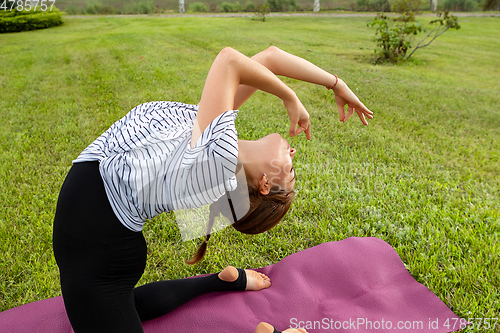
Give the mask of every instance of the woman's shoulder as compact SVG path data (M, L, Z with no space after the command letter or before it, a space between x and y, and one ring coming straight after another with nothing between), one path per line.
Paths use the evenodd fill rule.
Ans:
M237 144L235 143L237 140L237 132L235 126L235 120L238 110L228 110L223 113L214 119L205 129L201 135L198 139L193 149L208 148L213 149L220 146L221 142L231 142L235 146L237 151Z

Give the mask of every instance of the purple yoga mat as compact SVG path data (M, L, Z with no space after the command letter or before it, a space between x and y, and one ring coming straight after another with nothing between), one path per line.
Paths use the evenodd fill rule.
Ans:
M145 333L189 332L252 333L259 322L264 321L269 322L280 330L302 326L310 332L455 332L466 322L458 317L437 297L427 288L413 279L392 247L378 238L353 238L326 243L293 254L272 265L257 270L271 277L272 285L269 290L217 293L207 294L189 302L165 316L143 323ZM16 307L0 314L0 332L27 332L66 333L73 332L67 318L61 296Z

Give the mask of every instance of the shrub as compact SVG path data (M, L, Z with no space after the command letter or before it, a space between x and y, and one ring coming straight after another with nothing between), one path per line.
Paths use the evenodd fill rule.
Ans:
M226 2L222 2L220 5L220 11L223 12L235 12L235 5L232 3Z
M87 14L114 14L117 12L116 11L112 6L107 4L103 4L99 2L94 2L87 5L84 11Z
M71 15L75 15L81 12L80 11L74 4L72 4L67 7L66 7L64 11L69 14Z
M387 21L388 17L379 13L369 25L370 26L377 26L375 34L380 36L375 39L380 49L374 51L378 56L376 62L387 60L392 62L396 62L404 60L408 49L411 47L411 37L424 29L418 23L414 23L414 16L412 12L401 16L394 20L403 23L396 23L394 26L390 27Z
M479 9L478 6L477 2L473 0L446 0L444 3L444 9L446 10L461 11L474 11Z
M52 11L48 8L44 11L40 9L36 9L24 10L24 8L18 11L17 6L10 10L0 10L0 33L16 32L47 28L60 25L63 23L61 15L59 11L56 7L52 7Z
M390 12L391 10L391 6L388 0L357 0L356 12L357 11L367 11L386 12Z
M155 11L155 6L153 2L152 1L148 1L136 2L133 1L123 6L123 13L128 14L147 14L154 13Z
M234 5L234 11L237 12L242 12L243 10L241 3L237 1Z
M209 6L210 8L210 12L218 12L218 9L216 4L212 3L211 2Z
M256 7L254 3L251 1L247 1L245 5L244 11L247 12L254 12L256 11Z
M419 8L422 4L424 0L395 0L392 7L393 11L397 12L403 14L401 13L417 12Z
M297 5L296 0L267 0L267 5L268 5L271 12L281 12L292 11L296 9Z
M266 4L262 5L259 5L255 14L258 17L264 22L265 22L266 16L270 13L270 9L268 5Z
M414 12L406 13L394 19L395 23L391 28L387 22L388 17L381 14L377 15L372 22L367 25L372 26L377 26L375 35L380 35L375 39L380 49L374 50L378 57L374 61L379 62L383 61L398 62L408 60L414 54L417 49L427 46L439 36L451 28L456 29L460 28L457 18L451 15L446 11L442 17L438 13L439 18L430 22L430 24L437 24L438 26L429 32L425 38L420 41L411 53L407 55L408 50L411 48L411 43L415 35L422 31L426 31L415 21Z
M189 5L189 10L195 12L208 12L208 8L207 5L201 2L194 2Z

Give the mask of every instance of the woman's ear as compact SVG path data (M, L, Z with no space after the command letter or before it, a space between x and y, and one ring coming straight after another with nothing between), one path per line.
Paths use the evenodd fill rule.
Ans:
M258 184L259 190L259 192L263 195L268 195L270 191L271 187L271 185L266 174L264 174Z

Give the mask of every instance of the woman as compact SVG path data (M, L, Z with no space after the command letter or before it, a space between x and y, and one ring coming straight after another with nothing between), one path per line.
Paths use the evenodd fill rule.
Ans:
M256 290L267 288L271 285L269 278L262 274L229 266L219 273L200 278L161 281L134 288L143 273L146 262L146 244L141 231L145 220L167 211L196 207L211 203L207 237L189 263L198 262L204 256L214 218L220 214L234 220L234 228L245 233L258 233L270 229L280 221L290 206L295 182L295 173L292 166L295 150L278 134L269 135L256 141L237 140L234 122L238 108L258 89L271 93L283 100L291 122L289 133L292 137L305 131L307 139L311 139L311 126L308 113L294 92L275 75L281 75L321 85L334 90L341 120L345 122L355 111L365 125L372 114L359 100L342 80L307 61L272 47L250 58L230 48L222 49L212 64L198 105L169 102L152 102L139 105L86 148L74 162L60 192L54 223L53 242L55 257L60 270L62 294L68 316L75 332L142 332L141 322L167 313L196 296L213 291ZM244 169L251 203L244 216L235 215L240 182L235 175L240 168ZM349 111L344 113L346 103Z

